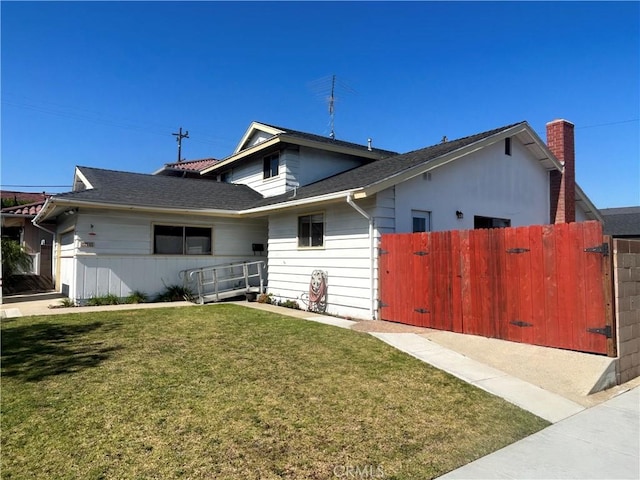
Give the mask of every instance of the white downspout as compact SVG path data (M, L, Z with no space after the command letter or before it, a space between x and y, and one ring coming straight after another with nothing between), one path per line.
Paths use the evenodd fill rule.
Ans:
M368 220L369 226L369 239L370 243L369 248L369 259L370 263L369 267L370 287L370 317L375 320L376 314L374 291L375 291L374 284L374 218L365 211L353 201L352 192L346 195L346 202L359 213Z

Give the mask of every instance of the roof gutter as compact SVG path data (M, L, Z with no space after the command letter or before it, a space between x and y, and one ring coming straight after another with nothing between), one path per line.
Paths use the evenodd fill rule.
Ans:
M343 191L331 193L319 196L313 196L297 200L293 199L296 197L291 197L292 200L284 203L276 203L264 206L247 209L240 212L247 215L263 213L280 210L287 208L299 207L322 202L335 201L340 201L344 199L346 194L352 194L355 190L343 190Z
M374 240L374 217L365 211L353 201L353 195L350 191L346 196L346 202L361 215L367 219L369 226L369 274L370 284L369 288L370 302L369 310L371 319L376 320L375 298L374 296L375 292L374 283L374 263L375 259L374 254L375 249Z
M177 208L168 208L148 206L124 206L120 204L113 204L101 202L94 202L78 200L69 200L62 198L53 199L52 196L45 204L33 221L34 223L43 221L55 206L84 207L102 209L107 209L148 212L177 214L202 215L213 215L225 217L239 217L245 211L233 210L207 209Z

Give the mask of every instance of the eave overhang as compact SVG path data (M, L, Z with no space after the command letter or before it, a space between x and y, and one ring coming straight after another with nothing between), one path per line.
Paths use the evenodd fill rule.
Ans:
M282 133L260 143L239 152L200 172L203 175L213 172L222 170L243 159L280 145L293 145L313 148L330 152L346 154L368 159L375 161L385 157L375 150L369 151L356 148L352 148L341 144L334 144L327 142L316 141Z

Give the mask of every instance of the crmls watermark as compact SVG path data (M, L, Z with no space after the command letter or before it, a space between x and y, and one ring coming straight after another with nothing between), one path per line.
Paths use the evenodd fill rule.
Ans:
M384 468L380 465L336 465L333 469L333 473L335 477L345 479L381 479L385 477Z

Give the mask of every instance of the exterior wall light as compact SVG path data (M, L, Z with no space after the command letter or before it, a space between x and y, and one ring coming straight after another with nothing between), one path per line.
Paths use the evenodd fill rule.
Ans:
M464 216L463 212L458 210L455 212L456 214L457 219L462 219Z

